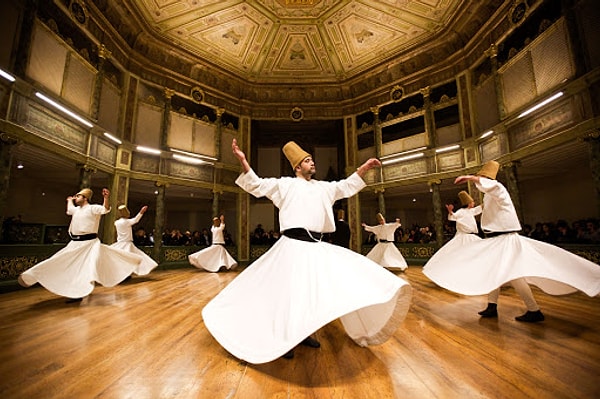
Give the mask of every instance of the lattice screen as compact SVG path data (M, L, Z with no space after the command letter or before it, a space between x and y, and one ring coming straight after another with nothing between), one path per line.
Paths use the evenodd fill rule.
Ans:
M215 126L211 124L208 124L197 121L194 121L193 149L194 150L191 151L205 155L211 156L215 156L215 142L214 138L215 130ZM228 148L225 144L221 148Z
M476 133L481 133L486 130L495 125L499 122L499 114L496 94L495 93L495 84L493 78L488 78L485 82L475 89L473 93L474 105L476 116Z
M98 123L112 134L117 134L119 131L118 127L120 111L120 102L121 104L120 91L107 79L105 79L102 88L98 117Z
M534 46L531 50L531 57L533 64L535 80L538 95L547 93L553 88L559 85L565 80L574 76L575 71L567 39L566 27L562 20L555 24L553 28L545 38Z
M517 109L532 101L536 95L536 89L533 68L530 53L525 51L522 55L517 56L510 66L502 74L502 83L504 104L508 113L514 112Z
M89 116L95 76L96 71L76 56L71 54L67 66L63 88L63 97L71 104L87 115Z
M42 84L48 90L57 96L60 95L65 68L67 53L66 47L59 43L54 35L46 28L39 23L36 23L31 46L31 53L26 73L28 77Z
M167 141L167 146L186 151L193 151L193 119L175 112L171 112L171 121Z
M162 114L162 109L159 107L144 103L139 103L137 112L137 116L135 124L135 130L134 143L140 145L158 149L160 146L161 128Z

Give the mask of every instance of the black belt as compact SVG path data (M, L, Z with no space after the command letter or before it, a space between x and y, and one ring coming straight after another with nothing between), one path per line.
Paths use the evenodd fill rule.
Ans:
M97 238L97 234L95 233L89 233L91 234L75 235L71 235L71 239L74 241L83 241L92 240Z
M309 231L305 229L301 228L291 228L283 231L283 235L290 238L310 242L319 242L324 237L324 233Z
M521 230L517 230L513 231L495 232L484 232L485 238L490 238L506 234L517 233L521 232L519 231Z
M382 239L379 239L378 242L381 243L392 243L395 241L390 241Z

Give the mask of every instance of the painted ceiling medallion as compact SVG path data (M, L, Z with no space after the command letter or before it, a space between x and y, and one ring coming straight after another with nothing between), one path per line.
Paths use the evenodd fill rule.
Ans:
M298 122L302 120L304 116L304 113L302 109L298 107L293 107L290 113L290 117L293 121Z
M69 10L71 14L71 15L77 22L81 24L85 24L87 20L87 11L83 3L79 0L72 0L69 6Z
M398 85L397 85L393 87L390 92L390 97L392 101L397 102L401 100L404 95L404 93L403 88Z
M195 87L191 89L191 96L194 102L195 101L197 103L202 103L204 99L204 93L199 87Z
M527 15L528 7L526 0L517 0L509 12L510 20L512 24L517 25L521 23L525 18L526 13Z

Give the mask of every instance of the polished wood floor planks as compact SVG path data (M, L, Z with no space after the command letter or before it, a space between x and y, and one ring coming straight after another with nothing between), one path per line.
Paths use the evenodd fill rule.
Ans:
M406 320L389 341L377 347L361 348L349 339L338 320L315 333L322 345L319 349L298 346L293 360L280 359L266 364L254 365L238 360L224 350L205 329L201 315L202 307L233 279L240 271L210 273L191 268L157 271L146 277L136 277L114 288L99 287L80 303L67 304L64 299L38 287L0 295L0 397L4 399L21 398L223 398L233 399L270 398L600 398L600 298L590 298L581 293L560 297L549 296L534 288L534 293L547 319L541 324L516 323L514 317L524 312L524 306L511 288L504 288L500 298L498 319L481 319L476 312L486 306L486 298L458 295L438 287L423 275L421 267L410 267L405 273L393 272L410 282L413 288L413 302Z

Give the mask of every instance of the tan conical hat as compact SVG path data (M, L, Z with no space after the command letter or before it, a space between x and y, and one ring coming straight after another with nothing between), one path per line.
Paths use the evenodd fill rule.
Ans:
M385 221L385 220L384 216L380 213L377 213L376 217L378 221L378 222Z
M130 216L130 212L127 207L126 205L120 205L119 207L118 205L118 210L121 217L128 217Z
M294 141L290 141L284 145L282 149L283 152L290 163L293 169L297 166L306 158L312 156L305 151L298 145Z
M458 196L462 205L467 205L475 200L465 191L460 191L458 194Z
M482 176L490 179L495 180L496 178L497 173L499 169L499 163L493 160L490 160L485 163L481 169L477 174L478 176Z
M91 200L93 193L93 191L89 188L85 188L81 190L76 194L84 196L89 201Z

